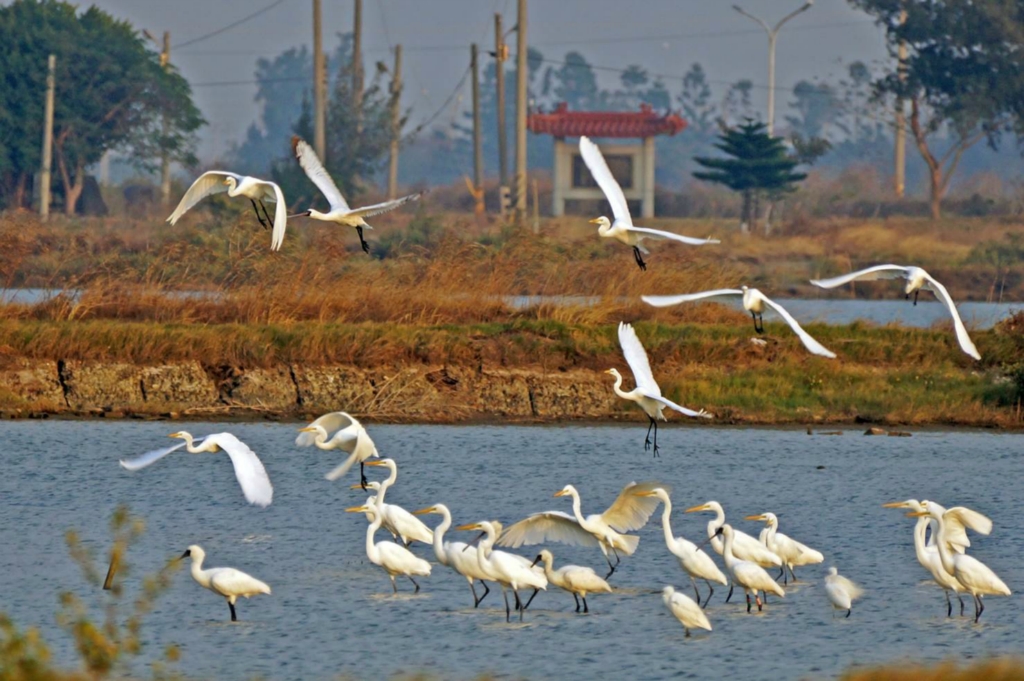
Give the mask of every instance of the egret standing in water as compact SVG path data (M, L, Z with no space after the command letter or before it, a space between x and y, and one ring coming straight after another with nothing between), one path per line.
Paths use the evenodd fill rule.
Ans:
M191 186L167 220L173 226L182 215L204 198L214 194L227 192L229 197L243 196L249 198L260 224L266 229L272 226L272 251L280 249L285 234L287 218L287 209L281 188L276 183L249 176L244 176L224 171L214 170L203 173ZM263 203L265 201L276 203L275 217L272 222ZM260 216L259 208L264 211Z
M626 392L621 389L623 378L617 369L612 368L606 371L616 378L613 389L619 397L637 403L647 415L650 423L645 442L645 451L651 448L651 430L654 430L653 454L658 456L659 448L657 442L657 420L666 421L663 411L666 406L689 417L713 418L703 410L695 411L679 405L663 397L659 386L653 376L646 351L631 325L620 322L618 329L618 338L626 360L630 367L634 376L636 386L632 391Z
M174 446L149 452L131 460L121 460L120 465L131 472L147 467L171 453L185 447L189 453L214 453L220 451L226 452L231 460L237 480L247 501L252 504L262 507L270 505L273 495L273 489L263 464L254 452L231 433L221 433L209 435L195 440L191 434L185 431L178 431L168 437L184 439L184 442Z
M379 454L372 439L359 421L345 412L332 412L318 418L300 430L295 442L299 446L309 446L314 444L321 450L340 450L349 454L348 458L341 464L326 474L326 479L333 481L341 477L356 463L360 464L361 483L365 490L366 480L363 465L370 457L377 458Z
M757 591L771 592L781 597L785 597L785 592L763 568L755 563L736 557L734 553L735 533L732 527L728 524L724 524L716 531L723 536L723 558L732 582L742 587L746 593L747 613L751 612L751 595L754 595L758 610L762 610L762 602Z
M685 637L691 637L691 629L703 629L712 632L712 627L703 609L692 599L682 592L677 592L673 586L666 586L663 590L663 601L668 609L684 627Z
M510 621L510 607L507 597L506 587L511 588L514 594L516 604L522 622L524 612L530 603L522 604L518 591L525 586L536 590L546 590L548 581L545 575L532 569L528 561L524 562L521 556L492 549L500 530L500 526L486 520L477 523L458 526L456 530L478 530L484 533L478 540L477 559L481 570L501 586L506 607L506 622Z
M856 584L847 578L838 574L837 567L830 567L824 581L827 597L835 610L846 610L845 617L849 618L852 611L852 601L862 596L863 590Z
M576 612L580 612L580 599L582 599L583 613L590 613L586 598L588 593L611 593L612 589L608 583L598 575L592 568L574 565L564 565L556 570L553 565L553 554L545 548L538 555L532 565L543 562L545 575L549 583L573 594L576 601Z
M238 596L247 598L259 594L271 594L271 588L263 582L247 574L236 569L227 567L202 569L206 553L199 545L192 545L182 554L181 558L191 557L191 575L198 584L224 597L227 601L230 609L231 621L238 621L235 606Z
M448 508L443 504L436 505L415 511L413 515L437 514L442 516L442 520L433 530L433 546L438 562L450 568L467 579L474 599L474 609L478 606L490 591L485 580L494 579L481 569L477 556L478 548L462 542L443 542L444 533L451 527L452 517ZM484 594L478 597L474 585L474 580L479 580L484 588Z
M414 593L420 591L420 585L414 580L412 576L429 576L431 572L431 566L427 561L414 555L406 548L390 541L374 542L374 536L382 523L382 516L376 507L371 505L346 508L346 512L370 513L372 520L367 529L366 538L366 553L369 560L386 571L392 584L394 593L398 593L395 579L396 575L405 575L414 585L415 589Z
M771 513L762 514L746 516L747 520L763 521L766 525L759 536L760 541L784 562L779 576L784 578L784 583L788 583L786 572L787 568L795 583L797 579L793 567L820 563L824 561L824 555L778 531L778 520L775 514Z

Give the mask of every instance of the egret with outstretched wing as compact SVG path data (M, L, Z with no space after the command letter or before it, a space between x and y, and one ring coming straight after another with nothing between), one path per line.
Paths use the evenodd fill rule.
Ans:
M167 220L171 225L175 224L181 216L204 198L214 194L227 192L229 197L244 196L250 200L260 224L265 228L272 227L272 250L280 249L285 234L287 219L287 209L281 188L276 183L249 176L244 176L225 171L211 170L201 175L189 188L174 211ZM276 203L275 217L272 222L263 201ZM261 207L263 211L263 215L258 211Z
M326 474L326 479L333 481L341 477L356 463L360 463L361 482L365 490L367 480L363 469L365 461L372 457L380 458L373 441L359 421L345 412L332 412L318 418L300 430L295 442L299 446L309 446L315 444L318 448L326 450L338 449L349 454L348 458L341 464Z
M641 270L646 270L646 265L641 254L650 252L640 244L645 239L665 239L692 245L718 244L720 240L694 238L663 231L633 225L626 200L621 188L609 169L598 146L584 135L580 139L580 151L583 159L595 180L605 195L613 211L614 223L604 216L589 221L599 226L598 233L602 237L615 239L633 248L635 260Z

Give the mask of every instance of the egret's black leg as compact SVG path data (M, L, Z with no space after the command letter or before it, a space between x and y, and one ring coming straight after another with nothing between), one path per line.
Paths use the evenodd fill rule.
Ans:
M702 608L706 608L707 605L714 592L713 586L711 585L709 581L705 580L706 583L709 589L709 593L706 599Z
M758 328L756 313L755 314L752 310L750 313L754 324L755 332L760 334L760 330Z
M263 218L260 214L255 201L256 200L250 199L252 205L257 218L261 225L266 229L267 226Z
M519 618L522 623L523 620L523 616L525 611L525 607L521 607L519 611L520 617L521 618ZM516 592L517 599L518 601L518 595Z
M528 608L532 602L532 601L537 594L539 590L535 588L531 596L526 603L522 608L522 610L528 609Z
M761 599L755 595L755 600L757 604L758 608L758 611L761 612L762 610L763 605Z
M847 614L844 616L847 618L849 618L851 614L852 610L850 609L848 609Z
M952 608L951 601L949 595L949 591L945 591L947 602L947 617L951 617L952 613ZM962 614L963 603L961 599L961 616ZM959 594L958 597L959 599Z
M233 603L229 602L229 605L231 617L231 621L233 622L237 621L237 617L235 607Z
M751 611L752 606L750 597L749 592L746 596L747 612L750 613Z
M655 420L649 416L649 428L645 440L645 451L648 451L651 447L651 440L650 436L653 428L655 428Z
M408 579L413 583L415 588L414 593L418 593L420 589L420 587L416 581L409 575L407 575Z
M476 608L477 607L479 603L473 582L469 582L469 586L470 586L474 602L474 607Z
M479 603L488 595L490 590L485 581L481 580L481 584L482 584L484 588L484 592L482 596L475 603L474 607L478 607Z
M510 622L510 609L507 597L507 593L503 587L502 589L506 607L506 622Z
M915 290L914 295L914 306L916 306L918 301L919 291L920 290Z
M584 613L588 615L589 611L587 603L585 597L582 597L583 602L584 606Z
M611 575L615 572L617 565L612 563L607 553L606 552L605 556L609 566L610 570L605 576L605 580L609 579Z
M700 604L701 600L701 597L698 590L695 579L691 576L691 583L694 589L697 603Z
M361 244L362 249L365 253L370 254L370 250L369 246L364 237L363 229L361 226L357 226L356 228Z
M396 582L394 576L388 576L390 577L392 584L394 593L397 594L397 587Z
M267 210L261 198L258 203L259 203L259 207L263 210L263 213L266 219L266 223L263 225L266 230L269 225L273 225L273 220L271 219Z
M734 586L731 582L729 586L729 591L725 600L725 603L729 603L730 600L733 593Z
M959 594L957 594L958 599L960 603L960 616L964 616L964 604Z
M653 454L655 457L659 456L659 448L657 443L657 439L658 429L657 423L653 418L652 422L654 430L654 435Z
M763 319L763 313L759 313L759 322L760 328L758 329L758 333L764 334Z
M574 599L576 602L576 607L575 612L579 613L580 609L580 605L579 600L577 595L574 591L573 593Z
M368 481L365 475L364 465L361 461L360 465L361 481L361 488L365 491L367 487Z
M647 267L642 257L641 252L637 246L634 246L633 248L635 260L638 266L642 271L646 271Z
M785 567L783 566L780 570L780 571L779 575L775 578L776 583L778 579L780 577L785 577Z
M798 580L796 576L792 565L788 565L790 574L791 575L794 582L795 584Z
M984 605L980 595L975 596L977 605L975 623L978 623L980 617L984 610Z
M522 608L522 604L518 595L517 591L513 589L514 596L515 608L517 610L521 610Z

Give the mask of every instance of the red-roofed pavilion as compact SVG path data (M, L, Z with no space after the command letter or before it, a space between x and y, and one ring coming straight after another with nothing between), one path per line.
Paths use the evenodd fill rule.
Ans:
M654 176L655 160L654 139L655 135L674 135L686 128L686 121L676 114L658 115L648 104L642 104L638 112L581 112L569 111L566 103L560 103L552 113L533 113L528 116L527 127L534 134L547 134L555 136L553 180L553 215L564 215L565 200L604 199L603 194L594 181L579 154L578 145L566 143L566 138L585 136L593 138L641 138L642 144L601 144L601 148L610 169L621 185L626 198L641 201L641 217L654 217Z

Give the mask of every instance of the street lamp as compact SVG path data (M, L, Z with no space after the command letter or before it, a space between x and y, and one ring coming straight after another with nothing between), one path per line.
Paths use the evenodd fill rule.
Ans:
M769 135L773 135L775 103L775 59L776 41L779 31L785 23L799 14L809 9L813 4L814 0L808 0L803 6L782 18L773 28L765 21L749 13L737 5L733 5L733 9L756 22L765 30L768 36L769 53L768 58L768 98L767 131Z

